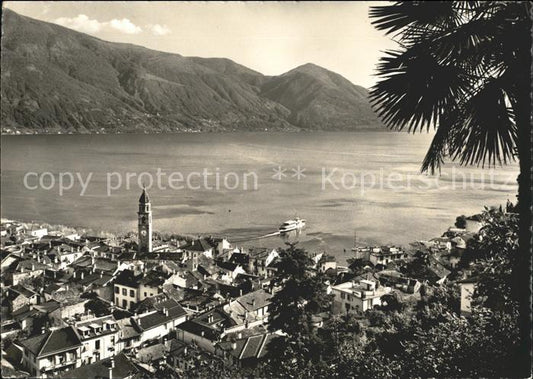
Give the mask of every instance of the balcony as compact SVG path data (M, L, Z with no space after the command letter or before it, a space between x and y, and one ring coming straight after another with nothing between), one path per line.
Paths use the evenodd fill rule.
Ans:
M41 369L43 371L47 371L61 369L67 367L65 366L75 365L77 361L77 359L72 359L74 360L66 360L52 364Z

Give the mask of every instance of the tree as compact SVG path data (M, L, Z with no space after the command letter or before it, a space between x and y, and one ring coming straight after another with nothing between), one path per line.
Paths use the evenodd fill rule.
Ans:
M462 229L466 228L467 224L466 217L463 215L456 217L455 227Z
M316 275L309 270L313 262L306 252L292 245L287 249L281 251L278 273L278 278L281 288L273 295L269 311L269 328L273 331L281 330L291 336L310 333L313 329L312 316L330 308L331 298L326 293L326 287L321 275Z
M405 305L400 297L397 292L392 292L392 293L384 295L381 298L382 305L378 306L378 309L389 312L401 312L405 307Z
M520 166L518 202L520 215L520 253L514 268L514 276L520 278L521 308L520 317L522 353L520 363L523 376L530 373L530 318L529 272L531 265L529 227L531 223L528 195L531 185L529 170L531 159L529 151L531 105L530 101L531 45L531 2L506 2L418 1L414 2L397 2L392 5L371 7L370 15L376 28L392 35L399 45L398 49L387 52L378 65L379 82L370 90L371 102L385 124L392 129L414 132L434 127L436 132L422 165L422 171L434 172L439 169L447 156L464 164L478 164L492 166L514 160L518 156Z
M268 364L263 367L265 376L282 377L293 377L316 376L327 371L323 359L333 347L329 337L318 334L315 325L317 315L330 308L331 299L326 293L326 287L322 275L316 274L310 270L312 261L304 250L296 248L294 244L280 252L280 261L278 272L278 283L281 288L273 295L269 309L269 330L274 331L281 331L286 335L275 339L269 343L267 356Z
M435 289L432 295L418 303L413 313L386 312L374 310L368 312L373 318L373 331L367 331L368 341L358 349L340 350L338 354L342 358L336 374L341 377L399 377L403 378L434 377L506 377L513 368L512 356L518 334L516 326L516 318L509 314L476 309L472 316L467 318L460 316L457 311L457 288L444 286Z
M342 359L338 366L338 375L344 377L500 377L515 376L519 336L518 327L518 296L514 293L512 269L518 252L518 216L499 209L486 209L479 217L485 226L480 230L481 239L474 239L468 249L468 266L478 281L472 300L472 314L466 318L459 314L460 290L454 283L443 286L430 287L413 308L400 313L392 309L370 310L366 314L371 327L366 333L368 339L366 344L358 349L341 350L338 354Z
M480 239L474 239L468 246L465 256L473 275L480 279L475 293L482 301L482 305L486 306L495 311L504 311L510 313L516 312L520 299L519 284L512 270L519 254L518 245L518 218L515 214L493 209L482 213L481 217L484 227L479 231Z
M85 305L85 309L90 311L94 313L97 317L99 317L110 314L111 312L111 307L109 304L97 297L88 301Z

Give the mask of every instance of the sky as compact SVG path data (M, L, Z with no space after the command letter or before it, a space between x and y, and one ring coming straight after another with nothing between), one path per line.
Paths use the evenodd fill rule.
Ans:
M375 83L375 66L383 51L395 47L395 43L381 32L375 30L368 17L368 8L376 2L58 2L4 2L3 6L23 15L54 23L92 35L107 41L131 43L162 51L176 53L186 56L215 57L226 57L266 75L278 75L306 63L313 63L340 74L356 84L368 87Z

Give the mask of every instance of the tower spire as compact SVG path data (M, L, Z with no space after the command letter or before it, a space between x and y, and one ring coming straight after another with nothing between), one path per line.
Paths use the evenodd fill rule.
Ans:
M143 182L143 190L139 200L138 223L138 236L139 240L138 243L139 253L148 253L152 251L152 216L151 205L149 197Z
M150 200L147 192L145 187L143 186L142 194L141 195L139 199L139 203L141 203L145 204L150 202Z

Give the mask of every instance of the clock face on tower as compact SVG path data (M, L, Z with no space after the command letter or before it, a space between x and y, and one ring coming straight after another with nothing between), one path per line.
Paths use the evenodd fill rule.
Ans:
M139 199L138 216L138 251L142 253L150 253L152 250L152 214L150 205L150 201L148 195L144 189Z

